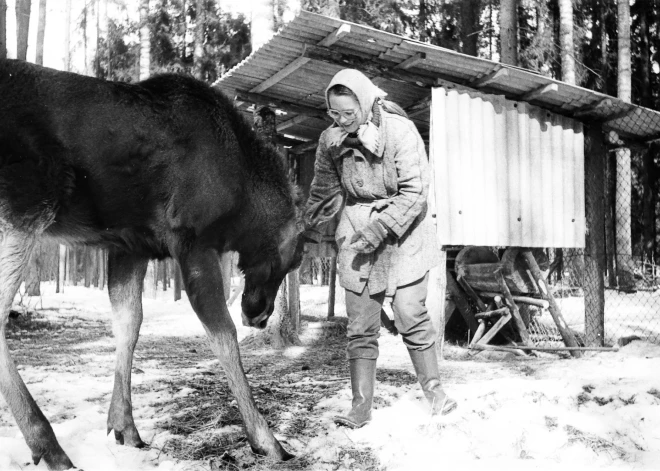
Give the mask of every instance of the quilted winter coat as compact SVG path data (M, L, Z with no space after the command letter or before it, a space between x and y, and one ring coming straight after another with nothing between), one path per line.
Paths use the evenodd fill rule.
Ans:
M414 124L408 118L386 111L380 106L380 122L377 152L373 153L358 144L349 144L345 141L335 145L330 137L336 126L331 126L321 135L316 153L315 172L307 205L307 214L313 213L323 203L339 193L343 195L344 203L335 237L339 249L338 270L340 285L346 289L361 293L367 283L372 295L386 290L386 295L393 296L398 286L404 286L420 279L439 262L439 249L435 234L435 224L426 208L430 174L428 159L423 142ZM375 218L388 228L390 234L375 252L366 254L356 252L349 247L350 238Z

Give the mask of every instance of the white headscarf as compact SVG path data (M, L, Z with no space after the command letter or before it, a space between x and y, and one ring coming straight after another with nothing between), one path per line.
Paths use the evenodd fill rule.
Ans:
M365 147L373 153L377 153L378 145L378 128L375 124L371 122L371 112L374 102L378 99L386 96L388 94L372 83L370 79L361 72L354 69L343 69L334 76L326 89L325 95L327 107L330 108L328 96L328 92L334 85L342 85L351 90L355 95L358 101L360 107L362 120L357 131L358 138ZM348 135L341 127L337 126L331 130L330 145L339 145Z

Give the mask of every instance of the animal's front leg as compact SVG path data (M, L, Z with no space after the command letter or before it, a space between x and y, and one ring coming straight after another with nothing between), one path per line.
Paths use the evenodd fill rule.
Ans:
M107 427L108 433L114 429L117 443L140 448L145 445L141 439L134 423L132 412L131 389L131 372L134 348L137 342L142 319L142 288L148 262L146 258L128 254L113 249L109 251L108 270L108 285L113 314L113 330L116 341L116 363L114 387L111 403L108 415Z
M189 253L181 254L180 260L186 291L193 307L204 326L210 341L210 346L218 358L227 376L230 387L237 401L238 407L242 416L248 439L255 453L269 456L275 459L284 460L292 458L283 448L271 432L265 420L257 408L241 363L235 326L227 308L217 254L213 251L194 247Z
M60 446L49 423L27 389L10 354L5 335L7 319L12 301L20 283L23 272L34 243L33 237L26 234L13 233L0 231L0 391L4 397L32 453L34 463L38 464L42 458L50 470L66 470L74 467L72 463Z

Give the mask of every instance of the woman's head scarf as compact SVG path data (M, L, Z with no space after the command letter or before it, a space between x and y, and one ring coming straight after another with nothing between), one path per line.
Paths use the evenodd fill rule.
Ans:
M384 97L388 94L372 83L370 79L361 72L354 69L343 69L334 76L326 89L325 95L327 107L330 108L329 99L329 90L336 85L342 85L351 90L356 97L360 107L361 113L361 120L359 128L357 132L359 141L370 151L375 154L378 154L378 127L370 120L372 109L376 100ZM341 144L348 135L341 127L338 126L332 129L332 134L331 144L337 145Z

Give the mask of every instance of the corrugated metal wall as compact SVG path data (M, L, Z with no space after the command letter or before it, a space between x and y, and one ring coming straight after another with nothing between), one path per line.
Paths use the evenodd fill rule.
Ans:
M434 87L432 96L430 149L433 169L439 242L444 245L520 246L533 247L584 247L585 223L584 202L584 143L581 123L524 103L507 100L501 97Z

